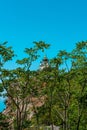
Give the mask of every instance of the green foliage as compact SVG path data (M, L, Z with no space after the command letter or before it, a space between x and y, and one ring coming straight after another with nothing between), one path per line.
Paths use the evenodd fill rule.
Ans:
M9 128L9 124L6 120L6 116L1 113L0 114L0 129L3 130L9 130L8 126Z
M50 45L42 41L38 41L40 42L34 42L34 46L31 48L26 48L24 52L28 55L27 56L21 60L17 60L17 63L21 66L13 70L6 70L4 67L5 62L11 60L14 55L12 50L11 49L11 48L6 46L6 43L1 44L0 47L0 56L1 60L0 65L0 90L6 89L8 98L10 98L11 102L9 105L11 111L9 115L9 119L14 112L15 112L14 121L15 128L18 130L22 130L22 128L27 128L33 125L37 127L39 130L39 126L43 125L55 125L60 126L60 130L86 130L87 128L87 117L84 115L87 115L87 42L82 41L82 42L77 43L75 49L74 49L70 52L63 51L59 51L57 55L49 61L50 65L48 68L44 68L42 71L36 70L38 71L32 71L30 68L32 64L35 60L37 60L41 53L42 51L43 53L45 49L48 49ZM33 115L31 119L29 117L30 112L33 111ZM32 104L32 108L29 108L29 104Z
M11 60L14 55L14 50L13 52L12 47L7 47L7 42L3 42L5 43L0 44L0 60L1 64L4 62L6 62L10 60Z

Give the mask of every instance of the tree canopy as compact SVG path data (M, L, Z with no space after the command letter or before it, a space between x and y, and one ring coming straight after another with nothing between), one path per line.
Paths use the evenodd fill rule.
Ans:
M6 94L7 98L6 103L6 109L3 113L7 118L5 116L7 123L9 120L9 124L8 128L12 128L15 130L23 130L32 126L36 127L39 130L41 125L42 126L46 126L51 125L52 129L53 130L54 130L53 126L55 125L60 127L60 130L86 130L87 128L87 116L86 118L87 112L87 41L78 42L75 47L71 52L67 52L66 50L62 50L58 52L54 58L50 59L49 60L49 65L41 70L37 69L38 70L31 70L30 68L34 61L36 61L40 56L41 52L43 53L45 49L48 49L50 45L42 41L38 41L40 42L34 42L33 44L34 46L30 48L25 48L24 52L28 55L24 58L15 62L21 66L15 69L11 70L9 68L9 70L4 67L5 63L14 58L14 52L11 47L7 47L7 42L0 44L0 92L6 90Z

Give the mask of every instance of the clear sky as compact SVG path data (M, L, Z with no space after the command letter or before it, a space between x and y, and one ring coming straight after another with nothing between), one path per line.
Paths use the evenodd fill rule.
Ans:
M33 46L32 45L32 41L39 41L41 40L51 44L51 45L50 49L46 52L48 57L50 57L55 56L58 50L66 50L68 51L72 49L78 41L87 40L87 0L0 0L0 42L8 41L8 45L12 46L15 52L18 56L19 59L23 56L23 52L24 48ZM8 65L8 67L12 67L10 68L17 66L13 63ZM38 62L35 67L36 65L32 66L36 68L38 66Z

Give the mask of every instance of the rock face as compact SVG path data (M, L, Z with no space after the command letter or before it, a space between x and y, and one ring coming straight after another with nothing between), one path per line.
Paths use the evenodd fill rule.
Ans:
M14 126L13 123L14 125L14 120L18 118L18 122L19 120L24 121L22 120L26 118L27 120L31 120L34 114L36 109L44 104L44 99L46 98L42 97L39 99L38 97L38 99L34 97L26 97L23 102L21 99L19 106L17 107L19 108L16 107L12 109L11 104L12 103L10 98L8 98L7 102L7 106L5 110L3 112L4 116L5 114L7 118L7 122L9 122L9 130L14 130ZM21 116L21 118L18 117ZM27 112L27 116L26 114Z

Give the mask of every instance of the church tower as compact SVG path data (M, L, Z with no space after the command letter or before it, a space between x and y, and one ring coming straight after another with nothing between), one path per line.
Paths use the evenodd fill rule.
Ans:
M40 70L44 70L42 69L47 68L49 67L49 61L47 57L48 56L44 56L44 57L40 63Z

